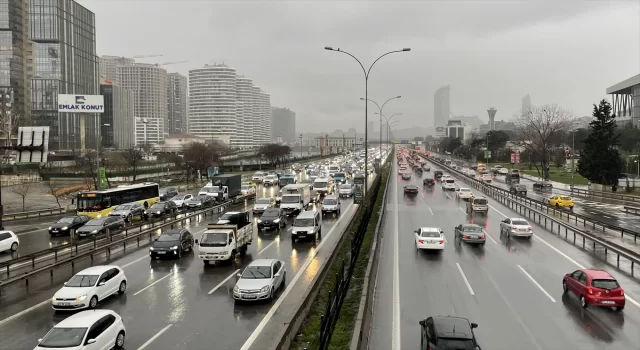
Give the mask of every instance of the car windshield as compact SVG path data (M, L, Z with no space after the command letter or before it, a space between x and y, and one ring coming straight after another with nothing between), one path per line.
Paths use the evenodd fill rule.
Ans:
M257 177L263 177L264 175L265 174L261 172L257 172L252 176Z
M469 339L464 339L442 338L438 338L438 348L445 350L474 350L475 346L473 340Z
M199 191L201 192L205 192L209 193L216 192L218 188L216 187L204 187Z
M269 218L277 218L279 215L279 211L277 210L268 210L262 215L262 219Z
M314 220L309 218L305 219L298 219L296 218L293 226L298 227L310 227L314 226Z
M91 220L86 223L86 226L102 226L104 223L106 219L107 218L97 218Z
M151 209L163 209L164 207L164 203L156 203L151 206Z
M69 280L65 286L66 287L90 287L95 285L99 277L98 275L75 275Z
M348 184L343 184L345 185L341 185L340 188L341 189L351 189L352 185Z
M323 188L327 187L327 182L314 182L314 185L312 185L316 188Z
M200 242L200 246L205 247L217 247L215 246L223 247L227 245L227 233L221 232L205 232L202 237Z
M257 204L270 204L270 199L268 198L258 198L260 199L256 199L255 202Z
M421 237L440 237L440 234L437 232L431 231L421 232Z
M619 288L619 284L616 280L608 279L596 279L592 280L592 286L596 288L605 289L614 289Z
M271 278L271 267L269 266L249 266L243 271L242 275L242 279L266 279Z
M478 226L464 226L463 229L464 232L482 232L482 228Z
M118 206L113 210L118 211L122 211L129 210L131 207L131 205L120 205Z
M248 185L242 185L241 188L243 190L249 190L250 188L250 186Z
M336 173L334 176L334 177L339 178L343 178L345 177L345 173Z
M447 179L446 182L448 184L453 184L455 181L452 179Z
M65 224L70 224L74 222L75 217L64 217L57 221L59 222L56 223Z
M486 205L487 203L488 202L484 199L478 199L474 200L473 204L476 205Z
M54 327L42 340L38 346L46 348L69 348L76 347L81 345L85 335L87 331L87 328L62 328Z
M282 197L281 202L282 203L298 203L299 201L299 196L297 195L286 195Z
M511 222L512 225L527 226L529 226L529 224L526 220L520 219L513 219Z
M463 192L471 192L471 190L466 188L462 188L458 191Z
M264 178L267 180L272 180L276 178L276 176L274 175L269 175Z
M571 198L566 196L562 196L561 198L560 196L560 199L566 201L570 201L571 199Z
M335 199L326 199L323 201L323 205L337 205L337 200Z
M180 233L164 233L160 235L157 240L159 242L171 242L178 241L180 238Z
M193 200L201 201L207 198L207 195L202 194L200 195L199 195L193 198Z
M521 190L527 189L526 188L526 186L524 185L516 185L516 189Z

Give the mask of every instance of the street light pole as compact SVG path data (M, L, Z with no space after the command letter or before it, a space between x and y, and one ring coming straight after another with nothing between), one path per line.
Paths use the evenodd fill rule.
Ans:
M385 120L388 128L389 125L389 122L394 118L392 117L398 116L403 114L401 113L398 113L394 114L388 118L385 116L381 114L380 114ZM387 131L387 143L389 143L389 134Z
M303 134L301 133L299 137L300 139L300 158L302 158L302 154L303 150L302 152L303 142Z
M388 100L384 102L381 107L377 102L373 100L364 98L359 98L362 100L368 101L373 103L379 108L380 124L380 137L379 142L380 140L380 145L379 150L381 155L382 153L381 143L382 141L382 119L383 115L382 112L385 105L390 101L394 99L398 99L402 97L401 96L398 96L390 98Z
M348 52L344 51L339 48L335 49L331 47L327 46L323 49L330 51L333 51L343 53L349 55L359 63L363 71L365 79L365 99L368 99L368 80L370 72L374 65L379 60L383 57L393 53L407 52L412 50L409 48L404 48L400 50L396 50L388 52L378 57L370 66L367 71L361 62L353 55ZM365 148L365 187L364 191L366 192L368 189L368 149L367 145L368 137L368 103L365 103L365 140L364 144Z
M571 180L571 188L573 191L574 185L575 163L575 130L573 130L572 133L572 149L571 153L572 155L572 159Z
M391 128L395 123L399 123L401 121L395 121L391 123L389 123L391 124L387 123L388 130L387 135L388 143L390 143L390 138ZM391 119L390 117L389 119Z

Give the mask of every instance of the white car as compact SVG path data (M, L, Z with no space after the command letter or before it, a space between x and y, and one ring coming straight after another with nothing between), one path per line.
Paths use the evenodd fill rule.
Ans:
M415 245L417 250L444 250L446 242L443 232L442 228L430 227L422 227L414 231L415 235Z
M259 214L263 214L266 209L271 208L275 206L275 200L274 198L266 197L262 197L264 198L260 198L256 199L252 211L254 215Z
M17 236L14 232L8 230L0 231L0 252L9 251L14 252L18 250L19 246L19 240Z
M456 188L455 184L455 180L451 178L445 179L447 180L442 181L442 190L447 191L454 191Z
M262 183L264 178L266 175L266 173L264 172L259 171L255 173L254 173L252 177L252 182L257 183Z
M88 268L79 272L68 281L64 283L64 286L55 293L52 299L52 308L55 310L75 310L88 308L93 310L100 301L112 295L117 293L121 294L125 293L127 286L127 279L123 271L120 267L112 265L103 265Z
M473 198L474 196L470 188L458 188L460 189L456 190L456 195L457 199L467 200Z
M346 183L348 184L344 184L340 185L339 190L339 196L342 197L352 197L354 194L354 184L352 183Z
M175 203L178 208L185 208L186 206L186 202L194 197L193 196L192 194L186 194L184 195L179 195L172 198L171 201Z
M263 178L263 185L266 186L274 186L278 184L278 179L277 175L268 175Z
M500 231L501 235L505 234L509 237L513 236L520 237L524 237L531 238L533 235L533 228L528 222L528 221L522 218L508 218L501 221L500 226Z
M509 174L509 169L505 168L500 168L498 171L499 174L501 175L505 175Z
M126 330L121 317L113 310L100 310L82 311L71 316L56 324L43 338L38 340L38 345L33 350L55 349L60 350L83 350L122 349L124 345Z
M481 180L482 181L486 183L488 183L492 182L492 178L493 178L491 174L487 173L485 174L483 174Z
M286 278L286 269L284 261L273 259L258 259L252 261L242 272L237 274L238 279L233 289L233 298L237 301L251 301L268 299L273 300L275 293L279 288L284 287Z
M470 177L475 178L476 174L475 170L471 169L468 169L468 171L466 173L467 176Z
M443 182L445 182L445 180L452 179L454 178L450 175L448 174L444 174L440 177L440 181Z
M246 195L253 194L256 192L254 187L250 185L242 185L241 188L241 195Z

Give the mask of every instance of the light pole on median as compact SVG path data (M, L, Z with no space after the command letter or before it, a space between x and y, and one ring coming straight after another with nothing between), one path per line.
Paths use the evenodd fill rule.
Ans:
M382 139L382 119L383 115L382 113L383 109L386 104L387 103L392 100L401 98L401 96L397 96L388 99L381 106L376 102L373 100L365 98L360 98L360 100L367 101L374 103L379 109L379 113L377 113L380 117L380 140L379 138L380 145L379 150L381 155L382 153L381 145Z
M390 123L387 123L388 129L387 135L388 141L390 141L390 137L391 129L396 123L400 123L401 122L397 120Z
M393 53L398 53L411 51L411 48L404 48L400 50L396 50L388 52L378 57L370 66L367 71L361 62L353 55L348 52L344 51L339 48L335 49L326 45L325 50L338 52L343 53L348 55L357 61L360 65L363 71L365 79L365 99L368 99L368 80L370 72L374 65L379 60L383 57ZM365 191L367 191L368 181L368 149L367 145L368 129L367 122L368 124L368 103L365 103L365 140L364 144L365 150L365 176L364 185Z
M388 126L390 122L395 116L399 116L403 114L401 113L397 113L392 115L388 118L385 116L381 114L380 115L385 119L387 126ZM389 132L387 132L387 143L389 143ZM376 113L374 114L378 114L380 113Z

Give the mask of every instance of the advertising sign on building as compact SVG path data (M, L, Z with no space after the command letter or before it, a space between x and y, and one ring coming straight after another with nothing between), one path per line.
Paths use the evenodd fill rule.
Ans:
M521 163L520 162L520 153L513 152L510 154L511 158L511 164Z
M98 168L99 176L99 190L102 190L107 189L107 183L106 170L104 167L100 167Z
M78 95L58 94L58 112L81 113L104 113L104 95Z

